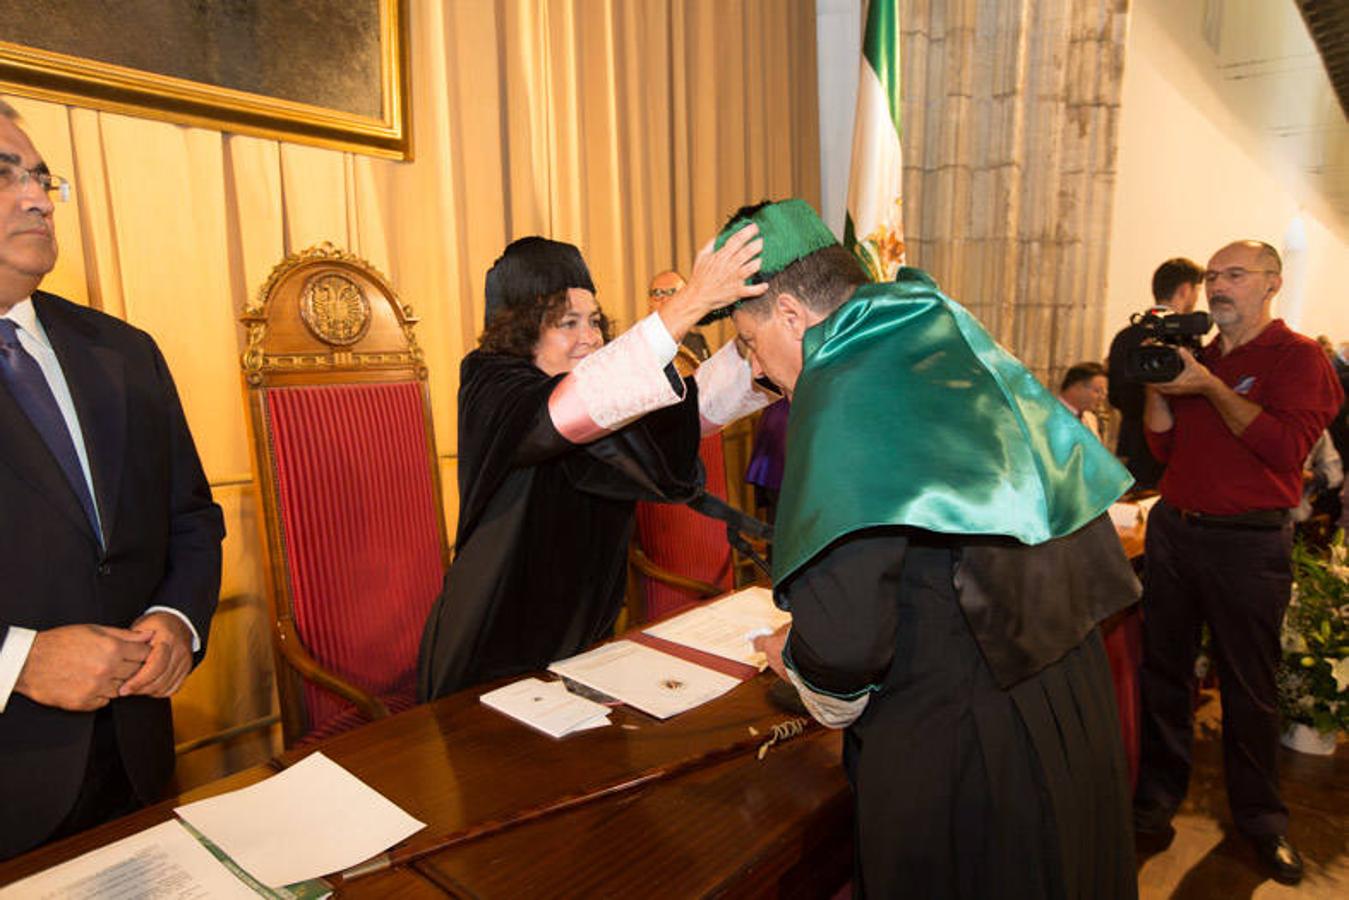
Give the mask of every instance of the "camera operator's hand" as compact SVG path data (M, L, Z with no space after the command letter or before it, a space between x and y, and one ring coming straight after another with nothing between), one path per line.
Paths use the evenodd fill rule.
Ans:
M1205 366L1196 360L1191 352L1185 348L1179 346L1176 350L1184 364L1184 368L1176 378L1169 382L1150 385L1149 398L1164 401L1166 396L1199 395L1209 401L1230 431L1238 437L1262 410L1260 406L1235 392ZM1145 421L1151 430L1162 431L1170 429L1154 427L1152 420L1161 425L1163 417L1149 409L1145 409Z
M1145 388L1145 397L1143 417L1145 428L1149 431L1160 433L1169 432L1174 426L1174 416L1166 397L1157 390L1155 383L1146 383Z
M1185 365L1180 374L1170 381L1150 385L1159 393L1167 395L1209 394L1215 385L1221 386L1221 381L1206 367L1195 359L1190 350L1184 347L1176 347L1175 351Z

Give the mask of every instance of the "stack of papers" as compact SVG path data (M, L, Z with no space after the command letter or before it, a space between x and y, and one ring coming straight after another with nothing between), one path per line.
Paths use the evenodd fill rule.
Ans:
M579 731L608 725L610 709L603 705L570 693L561 681L546 682L530 677L481 695L480 702L550 736L556 738Z
M553 663L548 670L611 696L659 719L664 719L693 708L724 694L740 683L737 679L630 641L615 641L583 654Z
M644 630L646 634L761 669L766 665L765 655L753 649L752 641L757 636L770 634L791 621L790 614L776 607L770 590L760 587L753 587L703 605Z
M166 822L57 866L0 890L0 897L116 898L145 897L167 898L238 897L312 898L329 894L327 883L313 879L349 868L385 850L424 827L403 810L317 751L280 773L254 785L175 809L181 819Z
M287 769L255 785L176 808L175 812L265 886L275 887L340 871L378 854L426 826L322 754L317 751Z
M260 893L236 876L177 820L171 820L0 889L0 898L61 898L65 900L95 900L99 898L157 897L192 900L203 897L257 900Z

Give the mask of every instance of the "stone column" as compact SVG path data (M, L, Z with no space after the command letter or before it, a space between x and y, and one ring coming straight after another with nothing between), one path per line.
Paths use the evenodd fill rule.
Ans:
M904 93L905 221L909 263L930 271L948 294L967 306L988 329L1048 384L1074 362L1094 356L1100 347L1128 0L905 0L901 12Z

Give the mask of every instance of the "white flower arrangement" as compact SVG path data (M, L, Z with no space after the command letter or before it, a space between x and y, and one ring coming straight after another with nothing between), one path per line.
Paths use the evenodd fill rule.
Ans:
M1349 549L1344 532L1336 532L1328 549L1324 551L1300 543L1295 546L1292 557L1294 585L1281 636L1283 661L1278 678L1281 711L1286 722L1302 723L1326 735L1349 729Z

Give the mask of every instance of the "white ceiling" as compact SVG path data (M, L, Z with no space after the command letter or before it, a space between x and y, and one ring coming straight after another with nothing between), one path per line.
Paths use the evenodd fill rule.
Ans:
M1329 77L1294 0L1203 0L1195 56L1207 59L1218 82L1216 91L1244 123L1255 131L1260 146L1274 164L1300 173L1301 188L1310 195L1305 199L1336 214L1342 223L1349 223L1349 122L1334 92ZM1181 0L1176 6L1189 6L1189 0Z

